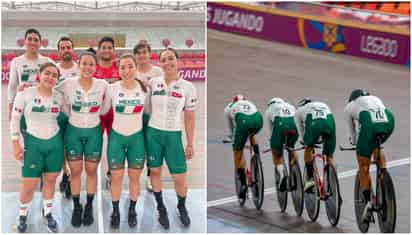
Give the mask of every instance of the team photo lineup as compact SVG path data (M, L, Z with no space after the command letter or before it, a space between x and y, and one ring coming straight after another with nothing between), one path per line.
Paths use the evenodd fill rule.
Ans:
M110 198L110 211L104 212L111 229L116 232L124 224L131 229L138 227L142 211L138 209L145 199L139 199L142 190L150 193L155 203L152 213L160 227L165 231L174 226L190 229L192 208L187 207L186 199L192 184L188 180L188 161L204 150L197 148L201 142L194 137L205 132L196 126L196 113L198 109L199 92L204 86L195 85L180 70L185 61L180 61L181 48L172 48L168 39L161 40L164 47L153 52L150 40L138 38L126 38L137 43L127 50L116 51L118 39L110 33L99 38L86 39L90 48L78 49L70 33L61 32L55 43L57 53L51 54L40 53L48 35L35 28L26 28L18 42L24 50L18 54L8 55L9 67L7 93L7 117L11 154L21 168L18 202L17 219L13 226L14 233L35 232L38 228L29 224L34 220L32 211L37 209L34 196L36 191L41 190L41 216L48 232L62 232L64 227L70 226L74 228L91 227L100 222L97 205L100 164L105 164L107 169L102 175ZM56 207L63 207L55 202L59 190L63 196L61 200L72 200L69 216L56 215ZM164 174L169 175L172 187L167 186L166 191L172 190L173 204L169 206L164 187ZM175 214L180 224L169 221L170 213ZM186 49L194 44L192 39L186 39ZM203 181L196 186L202 188ZM196 195L196 200L204 200ZM127 197L121 197L126 191ZM195 228L202 232L204 228ZM128 183L123 183L124 177Z

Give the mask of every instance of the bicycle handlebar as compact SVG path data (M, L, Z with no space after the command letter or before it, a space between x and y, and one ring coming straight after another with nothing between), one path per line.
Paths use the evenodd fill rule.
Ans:
M349 147L345 147L341 145L339 147L340 151L352 151L356 150L356 146L352 147L353 146Z

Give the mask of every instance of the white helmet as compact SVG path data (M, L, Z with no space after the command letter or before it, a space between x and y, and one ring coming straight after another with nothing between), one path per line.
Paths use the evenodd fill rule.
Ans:
M240 94L236 95L235 95L232 100L233 103L237 103L236 102L241 100L245 100L244 96Z
M282 103L285 101L282 99L277 97L273 97L273 98L269 100L268 105L267 103L268 106L275 103Z

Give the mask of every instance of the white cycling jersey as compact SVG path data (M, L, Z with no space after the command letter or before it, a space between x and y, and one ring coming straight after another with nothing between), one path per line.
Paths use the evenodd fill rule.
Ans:
M12 112L10 127L12 140L18 140L21 135L20 126L20 121L24 113L24 115L27 126L27 133L39 139L48 139L54 136L58 133L59 129L57 117L61 111L67 114L67 110L63 110L64 107L62 95L53 89L52 95L48 97L41 96L38 91L38 86L29 87L24 90L17 93Z
M300 136L303 138L304 134L305 126L306 119L310 113L312 117L312 120L319 119L326 119L327 115L332 113L329 107L324 103L315 101L316 102L311 102L306 104L306 105L300 107L296 110L295 117L295 122Z
M106 114L110 108L110 101L105 97L107 92L108 87L108 83L101 79L91 78L93 79L93 83L91 87L88 91L84 91L81 87L79 81L79 77L74 78L65 80L56 87L57 90L63 93L65 104L69 106L70 113L69 118L69 123L74 126L80 128L93 128L100 124L100 115Z
M17 92L18 86L24 84L35 85L39 84L37 78L41 65L47 62L56 63L48 57L45 57L39 54L38 58L33 60L28 59L25 54L22 55L17 57L12 60L10 66L10 74L8 88L8 92L7 97L9 104L13 103Z
M64 80L66 79L78 77L80 72L79 71L79 67L77 63L73 62L74 63L72 67L68 69L65 69L61 67L61 63L58 63L57 66L58 67L60 71L60 75L59 79L58 84Z
M353 144L357 142L357 133L359 133L359 116L362 111L366 111L370 113L371 118L372 122L389 122L385 111L386 108L382 101L378 97L374 96L361 96L355 100L348 103L345 108L345 118L349 126L351 140Z
M160 130L171 131L180 131L182 123L182 111L194 111L197 103L196 89L192 83L181 78L167 85L163 76L159 77L153 78L150 81L151 90L149 99L151 110L151 115L149 123L149 126Z
M284 102L279 102L273 103L269 105L265 112L265 116L268 124L271 132L273 129L274 121L276 117L286 118L287 117L294 117L295 115L296 110L294 106L288 103L283 101Z
M152 78L157 77L163 76L163 71L160 67L153 65L152 66L151 70L144 73L138 72L137 77L137 79L142 81L149 82Z
M111 100L111 104L113 108L114 117L113 122L112 128L118 133L127 136L134 134L142 130L143 126L143 111L144 111L147 94L142 89L140 83L133 89L127 89L122 86L120 81L114 83L109 86L108 94L107 97Z

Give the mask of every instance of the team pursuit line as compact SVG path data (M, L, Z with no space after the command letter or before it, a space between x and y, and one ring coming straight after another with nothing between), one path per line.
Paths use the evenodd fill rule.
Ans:
M228 197L216 200L210 201L208 201L207 206L208 207L213 207L234 202L238 200L237 196L231 196L233 197ZM388 162L387 161L386 168L390 168L403 165L410 164L410 158L404 158L402 159L396 160ZM355 176L357 173L358 169L354 169L352 170L345 171L337 174L339 179ZM264 195L272 194L276 192L276 187L272 187L264 190ZM377 170L375 165L371 165L371 170L369 171L373 172Z

